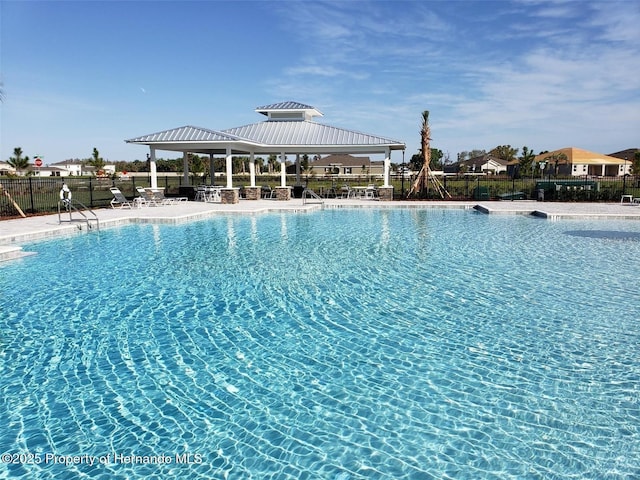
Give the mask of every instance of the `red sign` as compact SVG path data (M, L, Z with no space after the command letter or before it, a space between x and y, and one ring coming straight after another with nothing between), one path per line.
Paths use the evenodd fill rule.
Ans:
M41 167L43 163L41 159L39 158L35 158L35 162L34 162L37 167Z

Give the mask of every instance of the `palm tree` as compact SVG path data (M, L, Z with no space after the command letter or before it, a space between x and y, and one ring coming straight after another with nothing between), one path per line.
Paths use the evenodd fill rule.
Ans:
M423 163L422 167L416 179L409 192L409 196L417 191L421 192L426 190L428 196L428 181L432 182L436 191L440 194L441 198L444 198L445 192L449 197L450 195L443 187L440 181L432 174L430 165L431 159L431 150L430 146L431 134L429 123L429 111L425 110L422 114L421 140Z
M94 146L91 159L87 163L95 168L95 173L96 175L100 174L100 172L104 170L105 163L103 159L100 156L98 151Z
M566 154L562 152L559 152L545 157L544 160L547 162L549 170L554 163L554 175L557 175L557 168L559 163L567 163L568 158ZM550 170L547 171L549 171L550 174Z
M16 169L16 173L20 174L22 170L27 170L29 167L29 157L27 156L23 157L23 150L19 147L14 147L14 156L9 158L7 163L15 169Z
M276 155L275 154L271 154L268 158L268 173L271 174L275 171L275 167L278 163L278 159Z
M264 166L264 159L261 157L257 157L254 162L256 169L256 174L261 174Z

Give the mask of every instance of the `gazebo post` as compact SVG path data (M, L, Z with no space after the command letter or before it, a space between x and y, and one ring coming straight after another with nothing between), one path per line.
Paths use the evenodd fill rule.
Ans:
M188 152L184 151L183 154L183 185L185 186L189 186L189 167L188 156Z
M252 151L250 154L249 168L250 174L250 187L254 187L256 186L255 179L256 181L255 174L255 153Z
M233 174L232 152L230 147L226 147L226 158L225 156L226 163L226 188L232 188L233 186L232 180Z
M221 203L226 204L234 204L239 203L239 188L233 188L233 167L232 159L233 157L231 147L227 145L226 150L226 175L227 179L226 184L226 188L222 189L221 194Z
M393 186L391 186L389 182L390 176L390 149L386 147L384 154L385 154L385 158L383 162L383 186L378 188L379 199L383 201L389 201L393 200Z
M281 183L281 187L286 187L286 154L282 151L280 158L280 163Z
M383 163L383 174L384 180L383 186L388 188L389 184L390 170L390 150L387 148L384 153L385 157Z
M296 186L301 184L301 170L300 157L300 153L296 154L296 160L295 164L296 168L295 173L296 177L295 178L295 184Z
M158 184L157 183L157 175L156 164L155 149L152 147L150 147L149 165L150 169L150 176L151 188L157 188Z
M245 196L246 200L259 200L261 197L261 188L256 186L256 175L255 154L252 150L250 153L249 167L250 179L250 185L244 188Z
M280 156L280 163L281 183L280 187L276 187L276 200L291 200L291 192L289 188L286 184L286 153L283 151Z

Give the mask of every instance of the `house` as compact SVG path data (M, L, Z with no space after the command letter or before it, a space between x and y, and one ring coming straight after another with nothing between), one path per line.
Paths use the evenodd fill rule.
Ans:
M55 176L92 176L96 175L95 168L91 166L83 164L83 162L77 159L73 160L69 159L51 164L51 167L55 167L61 170L60 174ZM105 164L102 175L112 176L115 172L115 164Z
M373 161L367 156L354 156L347 154L331 154L324 157L317 158L309 163L310 171L309 173L320 176L330 175L349 176L381 176L384 172L384 166L383 161Z
M4 176L16 174L16 170L9 163L5 162L0 162L0 176Z
M632 163L631 158L629 161L611 156L593 152L573 147L568 147L537 155L534 160L545 172L549 168L553 168L554 174L578 176L622 176L630 173Z
M45 177L53 176L58 177L64 177L69 176L69 172L64 169L59 167L49 166L41 166L39 167L32 164L30 167L30 169L34 176Z
M479 174L483 173L496 174L506 173L508 162L490 154L485 154L480 156L450 164L444 166L444 173L447 174L456 173Z

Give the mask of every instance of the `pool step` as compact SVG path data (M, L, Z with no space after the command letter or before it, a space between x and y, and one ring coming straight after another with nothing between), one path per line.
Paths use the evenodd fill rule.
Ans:
M0 246L0 262L7 261L35 254L35 252L26 252L22 250L22 247L18 246Z

